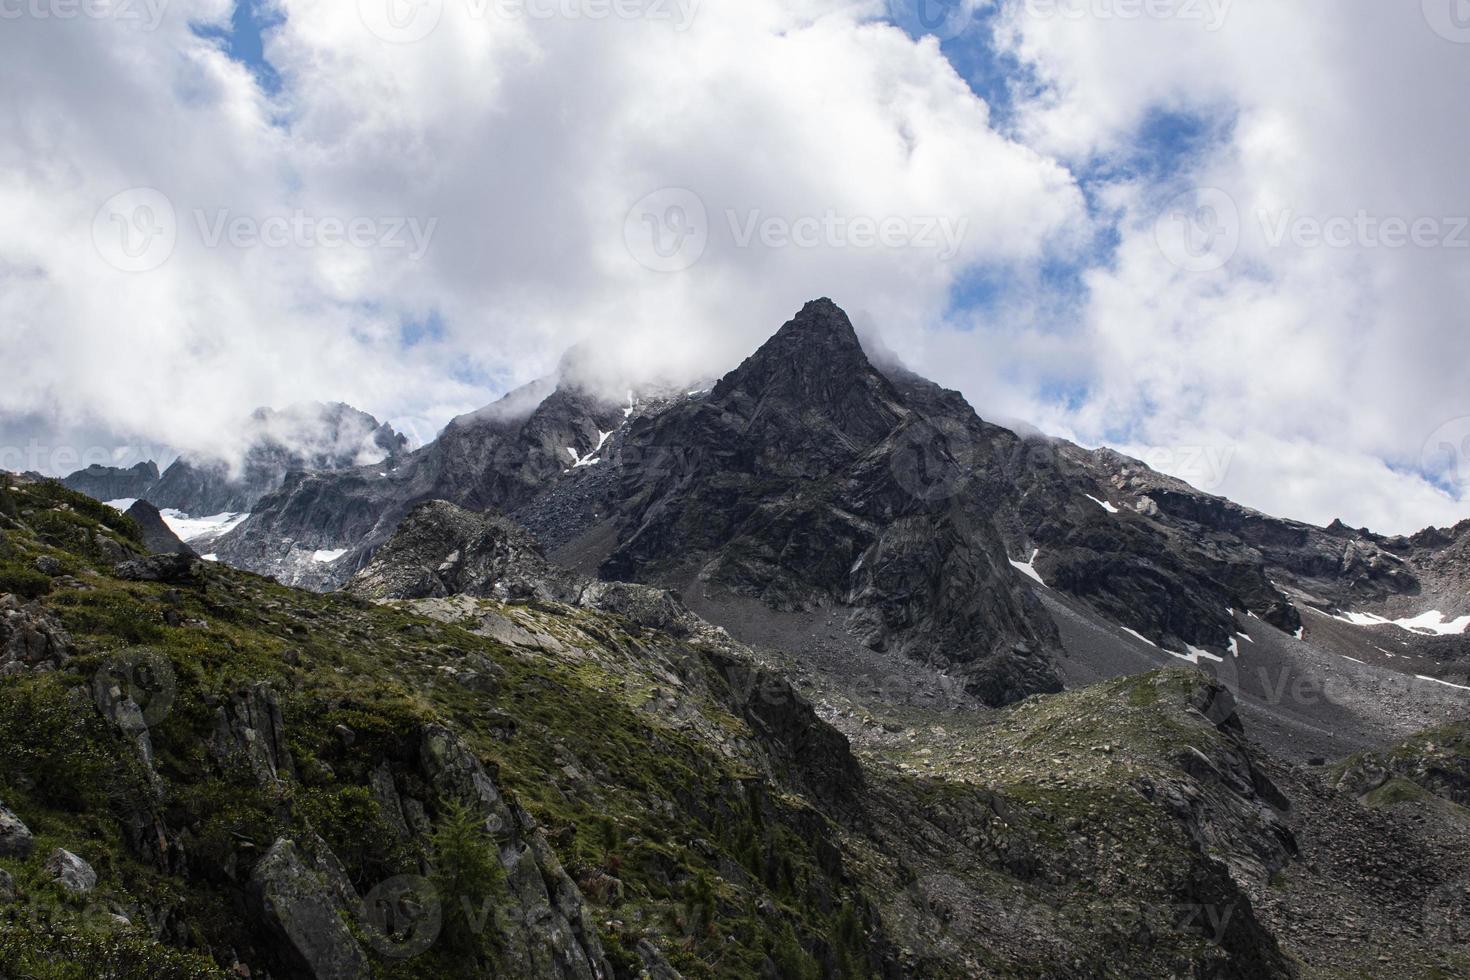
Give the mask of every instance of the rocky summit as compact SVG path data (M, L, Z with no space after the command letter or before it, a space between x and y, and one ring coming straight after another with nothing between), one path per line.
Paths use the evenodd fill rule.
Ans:
M79 472L62 484L26 474L0 480L0 977L514 978L1299 978L1470 977L1470 563L1470 523L1404 537L1276 519L1203 492L1123 455L1006 429L862 341L836 303L810 302L722 379L607 396L574 351L551 376L450 423L435 441L412 451L377 421L344 408L257 418L245 468ZM201 531L177 515L246 514Z

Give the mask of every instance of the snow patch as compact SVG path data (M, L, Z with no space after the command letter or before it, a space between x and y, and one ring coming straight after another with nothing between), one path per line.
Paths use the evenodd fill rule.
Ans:
M574 464L574 468L596 465L602 461L595 458L613 433L612 431L606 432L599 431L599 440L595 448L590 452L584 456L577 458ZM573 450L573 456L576 457L575 451Z
M1036 560L1039 555L1039 549L1035 549L1031 557L1030 561L1023 563L1013 559L1009 559L1011 565L1018 570L1042 586L1046 586L1046 584L1041 576L1036 570L1034 566Z
M1460 690L1466 691L1470 691L1470 687L1451 683L1439 679L1421 675L1417 675L1417 679L1434 683Z
M1239 632L1235 635L1253 644L1255 643L1254 639L1247 634L1243 632Z
M1447 620L1443 613L1435 610L1423 613L1415 617L1396 620L1391 620L1371 613L1349 612L1332 618L1357 626L1366 627L1389 625L1423 635L1463 635L1470 626L1470 614L1454 620Z
M1233 637L1229 641L1228 650L1232 657L1238 659L1240 654L1239 651L1239 640Z
M201 538L222 536L242 524L250 515L246 513L224 513L205 517L193 518L177 510L169 509L160 512L163 519L169 527L182 541L187 542Z
M107 506L124 513L137 502L136 498L124 498L106 502Z
M326 564L334 562L344 556L349 549L345 549L333 550L318 550L313 553L312 560L315 563Z
M1157 649L1158 645L1141 634L1133 630L1126 627L1122 627L1122 631L1141 641Z
M1119 508L1110 503L1095 497L1089 494L1083 494L1090 500L1095 503L1107 512L1115 515L1119 513Z
M202 560L217 563L219 559L217 554L208 554L201 556Z
M1202 660L1206 659L1218 663L1223 663L1224 659L1205 650L1191 646L1186 644L1187 654L1181 654L1166 650L1164 652L1198 666Z

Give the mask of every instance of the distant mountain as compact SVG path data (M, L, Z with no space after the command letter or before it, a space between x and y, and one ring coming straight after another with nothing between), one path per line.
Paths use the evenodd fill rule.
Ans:
M62 481L68 488L105 502L124 499L133 500L143 498L160 480L160 472L156 463L151 461L137 463L130 468L106 467L95 464L68 476Z
M143 463L126 470L96 466L71 474L62 481L66 486L100 500L143 499L157 507L196 517L250 511L261 498L281 486L289 473L345 469L391 462L407 450L407 438L370 415L341 403L305 403L278 410L261 407L240 423L235 431L221 434L222 440L240 446L240 458L233 462L219 455L187 454L179 457L161 475L153 462Z
M1254 617L1289 635L1347 612L1401 619L1436 608L1450 618L1470 612L1464 529L1389 539L1335 525L1325 529L1266 516L1197 490L1120 454L1012 431L982 420L964 399L884 359L881 368L868 357L844 313L828 299L809 304L744 363L710 389L633 393L627 403L612 403L581 387L573 364L449 425L437 441L382 465L295 471L255 504L252 517L210 546L223 561L316 589L337 588L364 566L413 507L432 499L508 515L531 530L555 559L585 574L677 587L702 615L769 642L789 645L836 616L821 642L833 660L881 666L890 653L915 666L931 693L960 688L982 703L1001 703L1059 686L1076 661L1057 638L1054 612L1037 604L1055 593L1077 600L1166 656L1219 660L1238 647L1240 617ZM1402 635L1404 658L1380 653L1382 642L1348 654L1398 670L1451 678L1470 661L1464 636Z

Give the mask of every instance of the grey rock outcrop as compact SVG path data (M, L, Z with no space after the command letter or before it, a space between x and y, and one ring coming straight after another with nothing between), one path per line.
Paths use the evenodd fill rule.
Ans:
M496 841L510 894L511 914L503 918L508 933L502 936L509 975L570 980L609 980L613 975L586 902L530 816L503 796L490 774L462 740L448 729L438 725L425 728L420 747L421 764L438 800L467 807L483 820L485 829Z
M222 767L244 769L262 786L279 785L283 779L295 777L295 769L286 739L285 726L277 697L269 684L259 683L231 695L216 710L215 729L209 743L210 754Z
M12 594L0 594L0 676L37 670L49 670L62 666L69 660L71 641L60 622L37 603L23 604Z
M368 959L346 923L345 917L357 913L354 903L345 902L340 881L328 870L324 875L293 841L283 838L276 841L254 868L251 878L251 895L265 921L314 980L357 980L372 974Z
M552 568L537 543L526 531L502 517L491 514L474 514L443 500L421 504L408 515L395 534L348 586L348 592L370 599L415 599L467 595L502 599L569 599L576 595L569 576Z
M54 883L69 891L77 893L91 892L97 885L98 877L94 869L84 860L66 849L56 849L48 859L43 869L45 873L51 876Z
M0 803L0 856L22 859L28 858L34 849L34 838L30 830L19 817Z

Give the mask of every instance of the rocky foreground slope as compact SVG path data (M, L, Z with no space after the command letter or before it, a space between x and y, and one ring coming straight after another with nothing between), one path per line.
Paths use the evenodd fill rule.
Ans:
M951 977L1446 977L1470 973L1463 726L1429 733L1381 757L1347 759L1339 769L1283 766L1251 745L1227 690L1188 667L1117 680L1007 708L877 724L871 739L844 739L765 654L740 644L657 587L583 579L546 566L534 541L508 523L437 504L418 510L350 594L318 595L180 555L147 556L134 522L52 483L0 479L0 976L53 977Z

